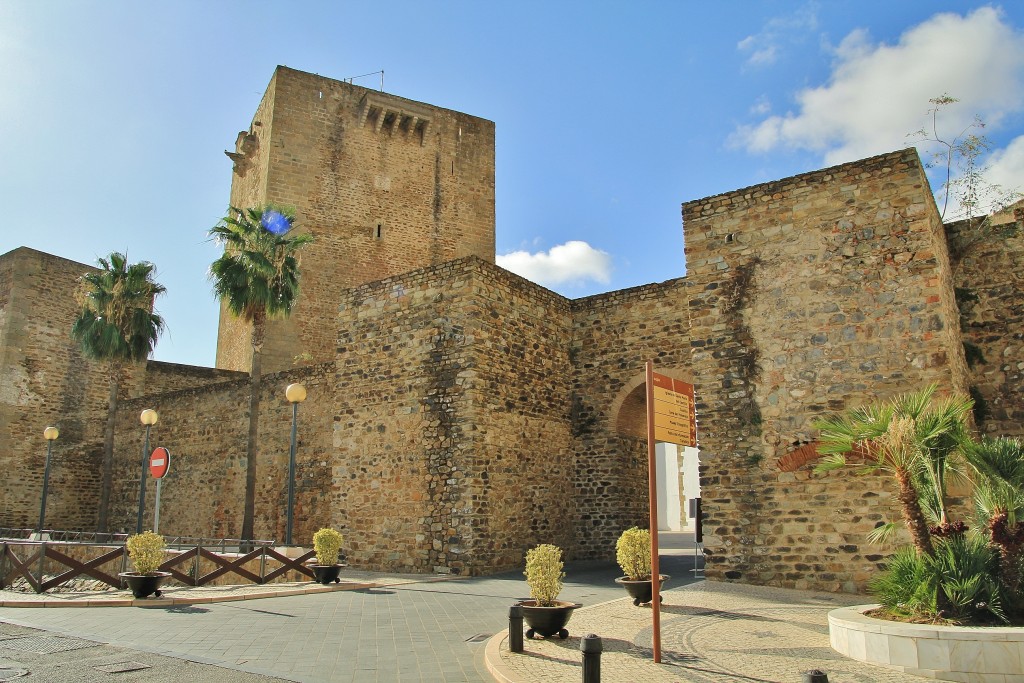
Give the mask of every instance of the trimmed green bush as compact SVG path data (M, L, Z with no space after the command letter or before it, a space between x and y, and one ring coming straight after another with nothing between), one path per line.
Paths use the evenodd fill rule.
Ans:
M157 571L164 560L165 541L163 537L150 531L139 534L129 536L126 541L126 546L133 565L138 574L151 574Z
M651 535L649 530L639 528L635 526L624 531L616 542L616 560L628 580L634 581L651 579L652 569L651 546Z
M318 565L333 565L337 563L342 545L343 535L339 532L330 528L320 528L313 536L313 543Z
M524 574L531 591L531 596L536 602L537 606L553 606L563 586L562 580L565 576L563 571L562 550L556 546L548 544L540 544L526 553L526 569Z

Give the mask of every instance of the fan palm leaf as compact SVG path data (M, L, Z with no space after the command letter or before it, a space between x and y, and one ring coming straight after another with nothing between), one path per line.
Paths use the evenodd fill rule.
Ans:
M972 405L969 399L954 397L935 398L936 386L931 384L923 390L898 396L887 401L854 408L842 414L820 420L814 425L819 431L819 452L826 456L816 468L816 472L827 472L844 466L851 452L863 456L864 464L859 468L862 473L880 472L893 477L897 481L899 499L905 521L918 551L926 555L934 554L927 521L944 522L947 478L954 472L957 453L966 436L965 421Z

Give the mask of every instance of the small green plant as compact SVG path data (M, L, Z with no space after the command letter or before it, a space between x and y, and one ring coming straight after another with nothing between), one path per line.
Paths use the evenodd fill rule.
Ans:
M616 560L628 580L634 581L651 579L652 570L651 551L651 536L649 531L635 526L621 533L616 545Z
M126 541L126 546L134 567L138 574L148 575L156 572L164 560L165 541L163 537L150 531L129 536Z
M317 558L318 564L327 566L336 564L342 545L343 535L336 530L329 528L320 528L313 536L313 543Z
M562 588L562 580L565 576L563 571L562 550L556 546L548 544L540 544L526 553L526 569L524 574L531 591L531 596L536 602L536 606L553 606Z

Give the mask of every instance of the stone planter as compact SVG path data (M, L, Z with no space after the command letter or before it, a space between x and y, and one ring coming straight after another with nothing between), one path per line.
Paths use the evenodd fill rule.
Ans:
M833 610L829 614L830 643L833 649L846 656L859 661L933 679L974 683L997 681L1001 683L1024 683L1024 627L964 627L903 623L871 618L862 614L876 605L862 605Z
M328 585L332 582L336 583L340 583L340 573L345 565L341 564L327 565L321 565L315 564L310 566L314 573L315 581L323 585Z
M527 638L532 639L537 635L549 638L556 635L564 640L568 637L568 632L565 627L572 615L574 609L583 606L579 604L561 601L556 601L554 606L538 606L534 600L520 602L524 619L529 627L525 634Z
M642 604L651 603L653 596L652 580L630 580L625 577L619 577L614 580L624 587L629 595L633 600L634 607ZM670 578L670 575L660 574L659 590L666 580ZM659 595L661 603L663 601L663 595Z
M172 575L168 572L154 572L147 574L140 574L133 572L118 573L118 576L127 583L130 590L135 598L145 598L152 594L157 598L161 597L162 593L159 589L163 582Z

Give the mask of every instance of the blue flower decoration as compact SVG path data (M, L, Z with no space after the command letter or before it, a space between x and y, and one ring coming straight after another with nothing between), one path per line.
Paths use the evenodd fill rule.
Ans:
M275 235L282 235L288 232L292 227L290 219L277 210L268 209L262 215L260 221L263 228Z

